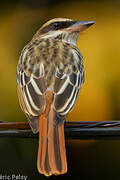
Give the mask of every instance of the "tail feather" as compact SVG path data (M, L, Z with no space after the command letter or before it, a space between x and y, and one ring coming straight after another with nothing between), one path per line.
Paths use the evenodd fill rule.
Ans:
M39 145L38 152L37 165L38 171L42 174L47 175L45 176L50 176L51 174L51 170L49 165L48 152L48 145L47 130L47 120L43 115L41 118L40 116L39 127Z
M57 174L56 160L55 157L56 153L55 146L55 129L54 125L55 127L54 122L54 115L51 111L50 109L49 118L49 122L48 137L48 156L51 169L51 170L53 174Z
M67 167L66 152L65 148L64 131L64 123L61 123L60 125L56 123L57 121L55 118L53 109L51 107L50 113L49 111L49 116L48 118L44 117L40 117L39 128L39 143L38 156L37 163L38 171L43 174L47 176L49 176L53 174L57 175L59 174L63 174L67 172Z
M42 144L41 149L42 153L41 160L41 167L43 170L44 172L45 170L45 165L44 167L45 163L46 154L47 146L47 137L46 139L47 135L47 122L46 118L42 118Z
M64 138L65 140L64 133L64 124L63 122L60 126L59 124L58 131L60 144L60 148L61 160L61 164L62 162L61 167L62 167L61 172L63 175L66 171L67 173L67 163L66 154L65 145Z

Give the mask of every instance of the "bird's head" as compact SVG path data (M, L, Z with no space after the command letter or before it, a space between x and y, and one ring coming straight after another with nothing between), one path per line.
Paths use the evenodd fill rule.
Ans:
M52 39L54 38L59 40L66 41L69 43L71 43L76 44L77 38L80 32L86 29L90 26L96 22L92 21L78 21L70 19L62 18L57 18L50 20L47 22L39 29L38 33L41 37L42 38L52 38Z

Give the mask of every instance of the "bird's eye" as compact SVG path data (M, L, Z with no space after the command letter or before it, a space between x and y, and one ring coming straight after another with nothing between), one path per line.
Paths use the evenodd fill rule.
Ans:
M60 23L59 22L55 22L54 24L54 28L57 29L59 28Z

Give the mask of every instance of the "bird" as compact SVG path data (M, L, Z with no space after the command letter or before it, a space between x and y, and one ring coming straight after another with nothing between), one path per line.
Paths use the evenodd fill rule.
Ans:
M72 111L78 97L81 87L84 82L84 70L83 57L80 52L76 44L79 34L84 30L95 23L94 21L82 21L65 18L55 18L50 20L43 24L33 37L31 41L24 47L21 53L17 67L17 79L18 97L20 105L22 110L25 114L27 118L33 133L35 134L39 132L39 140L37 162L37 166L38 172L47 176L64 174L68 171L67 163L65 143L64 126L65 120L68 113Z

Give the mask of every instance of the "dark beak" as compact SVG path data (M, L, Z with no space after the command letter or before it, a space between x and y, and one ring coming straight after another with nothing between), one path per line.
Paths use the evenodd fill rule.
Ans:
M93 21L76 21L73 25L66 29L69 31L74 32L80 32L86 29L92 25L96 23Z

